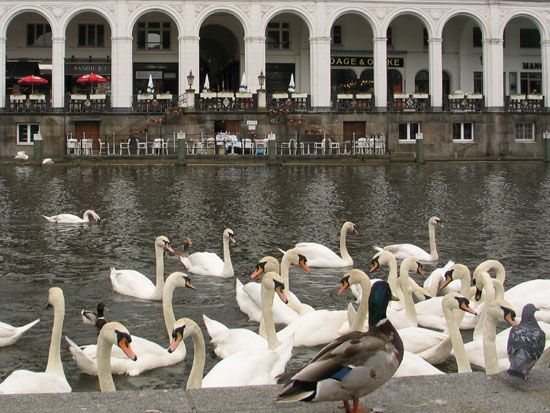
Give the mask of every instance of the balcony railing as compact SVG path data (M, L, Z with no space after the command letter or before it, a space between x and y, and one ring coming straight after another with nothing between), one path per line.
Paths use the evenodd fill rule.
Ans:
M472 93L468 93L457 92L448 95L444 105L445 110L449 111L462 112L479 112L483 110L484 106L484 97L482 94Z
M506 96L505 105L506 111L513 112L540 112L544 110L544 96L539 94L513 94L515 95Z
M253 111L257 110L257 95L250 92L204 92L197 94L196 105L196 109L200 111L219 111L226 112L239 111Z
M157 94L142 94L134 95L133 110L140 113L163 112L173 107L177 107L177 103L173 95L169 93Z
M49 95L43 94L31 94L27 95L23 94L13 94L8 96L8 99L6 107L8 111L13 112L24 112L28 113L43 112L48 112L51 108L50 99Z
M429 94L425 93L403 94L405 93L395 93L388 96L388 110L395 112L425 112L429 111L430 107L430 98Z
M338 112L369 112L374 110L375 104L374 95L368 93L364 93L346 94L342 93L336 95L333 99L333 108Z
M283 110L287 112L303 112L307 111L311 109L310 95L303 93L273 93L268 95L267 104L269 110Z
M68 112L81 113L99 113L108 112L111 107L110 96L107 94L68 94L66 96L65 107Z

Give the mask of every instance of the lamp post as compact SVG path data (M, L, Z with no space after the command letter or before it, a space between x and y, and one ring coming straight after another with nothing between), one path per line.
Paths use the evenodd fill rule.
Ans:
M195 80L194 74L193 76L191 69L189 73L187 76L187 81L189 88L186 92L187 94L186 98L187 102L187 108L193 109L195 105L195 92L193 88L194 78Z
M258 78L259 89L260 91L263 90L263 87L265 83L266 77L263 73L263 70L262 70L259 75Z
M266 91L264 88L266 77L263 72L263 70L259 73L258 80L259 88L257 91L257 101L258 109L266 109L267 105L266 98Z
M194 81L194 74L193 76L191 69L189 73L187 76L187 81L189 86L189 90L192 90L192 88Z

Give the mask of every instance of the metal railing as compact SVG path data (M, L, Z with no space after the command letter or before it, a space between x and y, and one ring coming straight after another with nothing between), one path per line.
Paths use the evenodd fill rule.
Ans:
M50 96L46 94L35 93L33 94L11 94L6 97L6 111L13 112L38 113L43 112L47 112L51 110L51 103Z
M332 102L332 108L338 112L369 112L375 110L375 102L374 95L369 93L341 93L333 95Z
M389 111L396 112L428 112L430 109L430 94L420 93L402 94L396 93L388 95L388 101L387 105Z
M111 108L110 94L66 94L65 101L65 109L67 112L78 113L100 113L109 112Z
M447 96L444 100L443 104L444 110L448 111L461 112L480 112L485 108L484 101L484 96L481 94L456 93Z
M540 112L544 111L544 96L539 94L516 94L514 95L506 96L505 101L505 110L509 112Z

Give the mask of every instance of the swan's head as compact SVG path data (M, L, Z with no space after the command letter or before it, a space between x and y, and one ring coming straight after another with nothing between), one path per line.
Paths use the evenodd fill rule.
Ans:
M470 271L465 265L457 263L455 264L444 274L442 282L440 284L439 289L443 289L453 281L456 279L461 279L470 278Z
M422 263L418 262L415 257L409 256L403 260L401 264L401 268L408 270L416 269L416 272L420 275L424 277L425 277L425 273L424 272Z
M91 210L86 210L88 211L85 211L84 215L86 215L90 218L87 218L95 221L100 222L100 217L95 211Z
M344 293L351 285L360 283L364 280L371 280L366 273L358 269L352 269L345 273L340 280L341 286L338 292L339 295Z
M395 256L390 252L388 251L383 250L375 254L371 262L371 267L369 271L369 273L373 273L374 272L382 265L388 265L392 262L396 262Z
M274 257L270 256L265 256L256 264L255 269L251 276L252 279L256 281L259 279L261 274L267 272L274 272L279 273L279 264L278 260Z
M467 298L457 293L454 292L446 294L443 298L442 303L443 308L448 308L453 310L457 310L459 309L465 312L470 313L474 315L477 315L476 311L475 311L469 306L470 302Z
M516 314L512 307L510 303L504 300L500 299L498 300L494 300L487 306L485 310L487 316L495 320L503 320L511 326L516 326L517 324L516 319L515 321Z
M307 272L310 272L310 268L307 263L307 258L302 254L300 249L296 248L292 248L284 252L283 259L285 259L292 265L298 265Z
M274 291L285 304L289 302L284 292L285 287L284 286L284 282L280 275L274 272L267 272L264 276L262 280L262 288L267 288L265 289Z
M428 223L432 226L440 226L442 229L443 227L442 220L438 217L436 216L432 216L431 218L430 216Z
M481 299L482 294L483 290L488 283L492 283L493 282L491 277L489 273L484 271L479 271L476 273L475 271L474 274L473 283L476 288L475 296L475 300L478 301Z
M132 341L131 335L124 325L120 323L116 322L109 322L104 325L100 333L100 337L103 337L109 344L118 346L124 353L127 357L136 362L137 357L133 351L130 344Z
M48 307L54 307L59 304L63 303L64 305L64 297L62 289L58 287L53 287L49 289L48 300Z
M358 228L354 223L348 221L344 223L344 227L346 230L348 234L359 235Z
M229 241L230 245L232 245L236 244L236 239L234 236L233 230L232 230L228 228L224 230L223 237Z
M192 334L196 328L200 333L200 329L195 322L188 318L179 318L175 323L172 332L172 337L168 351L169 353L173 353L184 340Z
M174 287L184 287L196 290L196 287L192 283L190 278L187 274L177 271L170 274L166 279L165 284L165 290L167 285L174 285Z
M166 236L161 235L156 238L155 243L155 248L161 248L162 250L167 252L168 254L173 255L174 251L169 240Z

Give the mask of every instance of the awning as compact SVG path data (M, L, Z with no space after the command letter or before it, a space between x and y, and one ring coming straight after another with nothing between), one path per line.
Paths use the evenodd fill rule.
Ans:
M6 62L6 79L19 79L25 76L32 75L38 75L40 74L38 62L19 61L17 62Z

